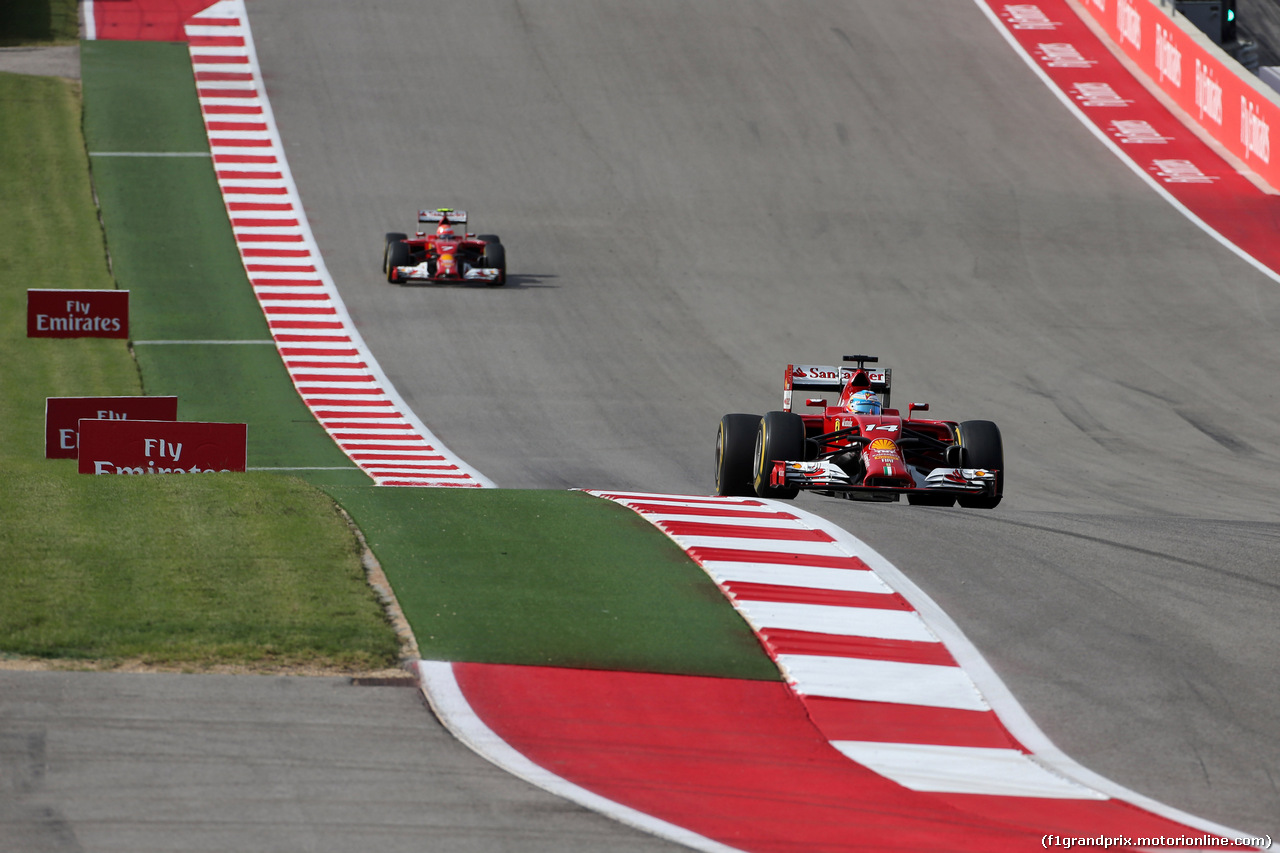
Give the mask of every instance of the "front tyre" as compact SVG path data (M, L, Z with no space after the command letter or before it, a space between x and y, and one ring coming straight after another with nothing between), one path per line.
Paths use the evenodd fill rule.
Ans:
M997 506L1002 498L1004 479L1004 463L1002 439L999 429L993 422L980 420L962 422L959 426L960 443L964 450L964 467L993 470L997 472L996 486L994 495L961 496L957 499L961 507L970 508L991 509Z
M800 416L791 412L775 411L766 413L760 420L755 442L753 466L754 472L753 486L757 495L763 498L794 499L800 490L795 486L770 486L770 476L775 462L804 460L806 456L804 423Z
M396 234L388 234L388 240L384 254L384 272L389 282L398 283L395 274L395 267L411 265L410 252L409 246L401 239L391 240Z
M407 240L407 234L399 232L390 232L385 234L384 247L384 253L382 263L382 269L385 275L388 271L388 259L389 247L393 242Z
M760 421L758 414L726 414L721 420L718 431L716 447L716 469L715 478L716 494L722 496L737 496L754 497L755 493L752 483L753 473L752 465L756 434Z
M489 283L493 286L503 286L506 282L506 267L505 250L502 244L497 242L487 242L484 247L483 262L485 267L491 269L498 269L500 273L497 279Z

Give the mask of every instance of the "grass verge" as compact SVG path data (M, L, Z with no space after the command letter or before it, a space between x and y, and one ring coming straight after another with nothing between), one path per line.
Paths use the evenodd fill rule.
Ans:
M367 586L353 537L326 496L289 479L266 474L196 477L90 477L73 474L53 478L41 473L7 480L4 490L13 493L0 512L0 543L8 556L0 593L0 646L5 652L41 658L141 660L152 665L182 665L198 668L234 664L272 668L302 665L358 670L386 668L396 662L397 644ZM9 531L25 531L20 541Z
M399 644L365 579L355 538L328 498L299 480L267 474L223 475L208 478L90 477L77 474L74 460L43 460L43 417L45 396L140 394L138 369L122 341L26 339L25 290L32 287L111 288L80 127L81 113L77 87L65 80L0 74L0 99L6 118L0 125L0 234L0 361L6 366L0 386L0 471L0 657L144 662L197 669L233 664L268 670L291 666L363 670L394 666Z

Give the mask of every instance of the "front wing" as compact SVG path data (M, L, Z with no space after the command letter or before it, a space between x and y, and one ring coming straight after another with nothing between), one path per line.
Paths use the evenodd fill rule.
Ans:
M501 273L500 269L468 266L462 276L446 276L432 275L427 262L421 264L408 266L398 266L394 268L394 280L398 282L437 282L460 281L480 281L491 282L499 280Z
M935 468L926 472L912 468L914 483L910 486L865 486L857 483L839 466L827 460L812 461L775 461L770 474L770 486L790 487L838 495L854 499L878 501L894 501L902 494L932 493L962 495L996 495L998 472L990 469L955 468Z

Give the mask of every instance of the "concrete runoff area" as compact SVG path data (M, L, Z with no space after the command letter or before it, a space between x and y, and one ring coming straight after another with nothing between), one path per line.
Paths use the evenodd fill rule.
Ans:
M0 826L6 851L128 853L245 850L292 850L481 853L497 850L559 851L612 849L629 853L654 853L684 849L587 811L522 782L477 757L438 724L412 687L352 685L350 679L326 677L0 671L0 768Z
M0 47L0 72L44 76L56 76L76 79L80 77L79 45L59 45L54 46L20 47Z

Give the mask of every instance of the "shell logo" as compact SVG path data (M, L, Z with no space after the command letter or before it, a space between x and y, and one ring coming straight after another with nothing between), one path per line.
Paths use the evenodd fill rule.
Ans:
M896 445L892 440L884 438L874 439L870 446L870 450L875 451L896 451Z

